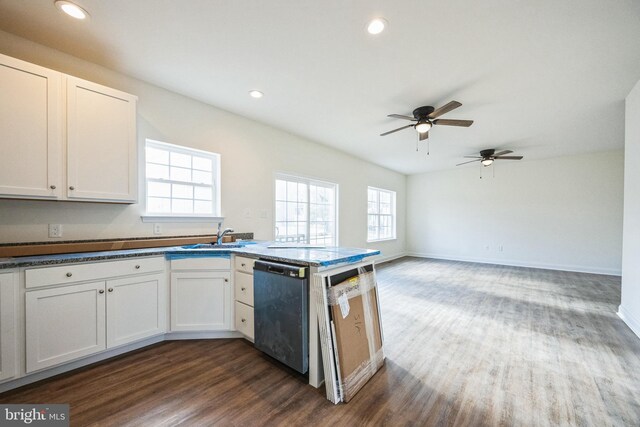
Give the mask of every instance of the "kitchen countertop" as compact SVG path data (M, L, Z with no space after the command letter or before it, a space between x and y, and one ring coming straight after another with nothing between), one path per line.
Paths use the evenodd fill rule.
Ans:
M227 244L211 247L166 247L79 253L33 256L9 258L0 258L0 269L6 269L18 267L41 266L80 262L107 260L158 255L163 255L170 259L193 257L205 257L228 256L233 253L258 258L307 266L326 267L333 265L345 263L354 263L362 260L363 258L380 254L379 250L338 247L314 248L267 248L274 242L243 242L238 244Z

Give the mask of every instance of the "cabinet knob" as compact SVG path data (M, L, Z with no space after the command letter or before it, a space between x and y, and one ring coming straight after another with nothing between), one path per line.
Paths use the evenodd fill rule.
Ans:
M73 186L69 186L69 190L75 190L75 187Z
M67 272L66 275L66 277L72 277L72 273L71 272Z
M246 319L242 318L241 321L242 323L246 323Z
M140 269L140 265L135 265L135 269Z
M54 185L50 185L50 189L55 190L56 188L56 186Z
M108 291L109 292L113 292L114 289L113 288L109 288Z
M241 290L244 291L247 289L244 287L242 287Z
M98 294L104 294L105 290L104 292L104 289L100 289L98 292L100 293Z
M241 266L244 267L247 265L245 263L241 263Z
M227 278L224 279L225 282L229 282L229 279Z

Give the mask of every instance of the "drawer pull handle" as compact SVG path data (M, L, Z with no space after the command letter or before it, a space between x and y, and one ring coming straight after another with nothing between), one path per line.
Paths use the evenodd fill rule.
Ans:
M67 272L66 275L66 277L72 277L72 273L71 272Z
M242 291L246 291L246 288L244 287L241 288Z
M246 319L242 318L241 321L242 323L246 323Z
M245 263L241 263L241 266L244 267L247 265Z
M227 278L224 279L225 282L229 282L229 279Z
M109 288L108 291L109 292L113 292L114 289L113 288Z
M54 185L50 185L50 189L55 190L56 188L56 186Z
M98 292L100 293L98 294L104 294L105 290L104 292L104 289L100 289Z
M140 265L135 265L135 269L140 269Z
M74 186L70 186L69 189L69 190L73 190L71 191L75 190L75 187Z

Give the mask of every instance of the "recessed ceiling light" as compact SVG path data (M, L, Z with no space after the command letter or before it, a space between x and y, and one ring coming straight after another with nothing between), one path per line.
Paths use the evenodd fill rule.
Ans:
M65 13L70 16L76 19L83 20L89 17L89 15L87 11L81 7L69 1L60 0L56 0L54 3L57 8Z
M261 98L264 96L263 92L256 90L251 90L250 92L249 90L249 95L254 98Z
M372 20L368 23L367 30L370 34L376 35L379 34L383 31L384 31L387 25L387 23L385 19L381 18L376 18Z

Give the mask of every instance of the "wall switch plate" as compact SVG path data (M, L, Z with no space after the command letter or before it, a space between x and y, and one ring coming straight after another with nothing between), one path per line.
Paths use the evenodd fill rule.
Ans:
M162 232L161 228L161 224L157 223L154 223L153 232L156 235L160 235Z
M48 233L50 238L58 238L62 237L63 233L63 229L61 224L49 224L48 227Z
M500 245L498 249L500 251L498 252L503 252L503 245Z

